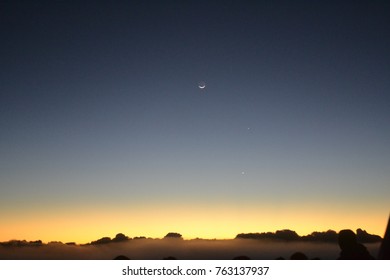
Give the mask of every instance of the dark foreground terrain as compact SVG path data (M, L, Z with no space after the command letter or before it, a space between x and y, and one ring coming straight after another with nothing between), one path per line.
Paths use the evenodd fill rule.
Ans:
M56 260L65 259L74 260L99 259L113 259L119 255L123 255L131 259L140 259L144 260L153 259L163 259L169 257L173 257L177 259L231 259L241 256L245 256L251 259L276 259L281 257L287 259L295 252L302 252L310 259L318 258L321 259L337 259L340 249L337 243L290 241L259 240L247 239L219 240L188 240L174 239L170 240L164 239L135 239L121 242L93 245L70 245L59 243L52 243L39 245L21 246L0 246L0 259L9 259L13 260L24 259L43 259L47 260L52 259ZM364 244L373 256L377 256L380 243Z

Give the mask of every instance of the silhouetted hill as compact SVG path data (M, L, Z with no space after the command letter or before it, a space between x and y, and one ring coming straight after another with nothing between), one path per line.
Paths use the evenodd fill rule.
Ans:
M381 237L377 235L373 235L366 232L366 231L359 228L356 233L357 235L357 241L360 243L372 243L379 242L383 239Z
M44 245L41 240L34 241L18 240L9 240L11 241L4 242L0 242L0 246L1 245L5 247L19 247L36 246L40 246Z
M251 233L241 233L236 236L235 239L271 240L288 241L326 242L331 243L337 243L338 235L336 231L330 230L323 232L314 232L305 236L300 236L294 231L286 229L282 230L279 230L275 232ZM131 238L119 232L114 238L104 237L86 244L84 245L100 245L136 240L151 239L143 236ZM0 246L7 247L16 247L39 246L46 245L40 240L35 241L17 240L12 240L5 242L0 242ZM366 231L359 228L356 232L358 243L372 243L381 242L382 238L380 236L367 233ZM183 240L182 234L174 232L170 232L165 235L163 239L168 240ZM64 244L58 241L50 242L47 244L56 245L78 245L74 242L68 242Z
M274 232L245 234L240 234L241 238L229 239L199 239L183 240L180 234L170 234L165 238L129 238L122 234L118 234L114 237L104 237L86 244L82 244L55 242L43 243L39 240L35 241L16 240L0 243L0 259L51 259L55 260L66 259L74 259L78 260L87 259L125 259L124 257L131 259L167 259L173 256L177 259L248 259L267 259L288 258L302 259L302 255L291 256L293 252L301 252L309 259L317 258L324 259L335 259L339 256L340 250L339 243L335 242L336 232L331 230L324 232L314 232L306 236L299 236L295 231L287 230L282 230ZM380 241L364 245L372 256L378 256ZM366 241L374 242L378 238L360 229L359 234Z
M258 233L242 233L237 235L235 239L246 239L265 240L263 239L286 241L297 241L320 242L324 242L337 243L338 239L338 235L336 231L330 230L323 232L314 232L308 235L304 236L300 236L294 231L289 230L285 229L287 230L282 230L274 232ZM357 231L357 236L358 242L363 243L372 243L379 242L383 239L379 236L370 234L363 230L359 228Z

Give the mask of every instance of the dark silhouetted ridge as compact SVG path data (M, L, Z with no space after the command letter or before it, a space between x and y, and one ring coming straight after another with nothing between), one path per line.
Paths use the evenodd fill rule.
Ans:
M291 230L286 229L274 232L256 233L242 233L237 235L235 239L248 239L263 240L267 239L269 240L292 241L299 241L318 242L322 242L337 243L338 239L338 235L336 231L332 230L329 230L325 232L314 232L308 235L304 236L299 236L296 232ZM366 231L359 228L356 234L358 242L363 243L372 243L381 242L382 238L380 236L367 233Z

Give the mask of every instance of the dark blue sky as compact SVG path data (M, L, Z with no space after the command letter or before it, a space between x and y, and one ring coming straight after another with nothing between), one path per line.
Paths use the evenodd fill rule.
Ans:
M279 204L281 212L306 212L305 203L313 203L323 210L336 203L339 211L351 212L364 206L373 210L363 217L353 216L355 220L363 219L375 231L379 228L370 224L374 217L386 217L388 212L390 157L390 7L389 1L0 1L0 163L1 209L12 216L16 207L49 207L49 202L75 208L89 200L110 205L124 196L135 202L171 204L176 200L235 206L237 210L244 205L256 205L258 197L270 204ZM198 88L198 81L205 81L207 86L203 91Z

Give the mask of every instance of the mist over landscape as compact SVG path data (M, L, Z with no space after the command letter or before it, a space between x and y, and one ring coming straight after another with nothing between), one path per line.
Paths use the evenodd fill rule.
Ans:
M232 259L239 256L246 256L252 259L275 259L281 257L287 259L295 252L303 252L307 255L309 259L317 258L324 259L337 259L340 250L337 244L331 243L295 242L244 240L157 240L142 239L128 241L120 244L116 243L101 245L81 246L77 245L53 244L37 247L4 248L0 247L0 259L11 259L16 260L20 259L55 260L106 260L113 259L119 255L124 255L131 259L147 260L154 259L163 259L171 256L180 259L187 259L191 260L202 259L222 259L220 260ZM369 251L373 256L377 256L380 243L373 243L366 246Z
M341 250L337 242L337 233L331 230L324 232L316 232L302 237L290 230L281 230L276 232L240 234L234 239L218 240L197 239L184 240L179 233L168 233L163 239L155 239L143 237L130 238L120 233L113 238L107 237L81 245L71 242L65 244L61 242L50 242L46 245L40 241L21 241L15 240L0 243L0 259L7 259L16 260L20 259L53 260L110 260L122 255L130 259L147 260L159 259L208 260L226 260L245 257L251 259L289 259L295 252L302 252L310 259L337 259ZM377 256L382 238L376 235L372 235L363 230L357 229L357 238L365 245L372 256Z

